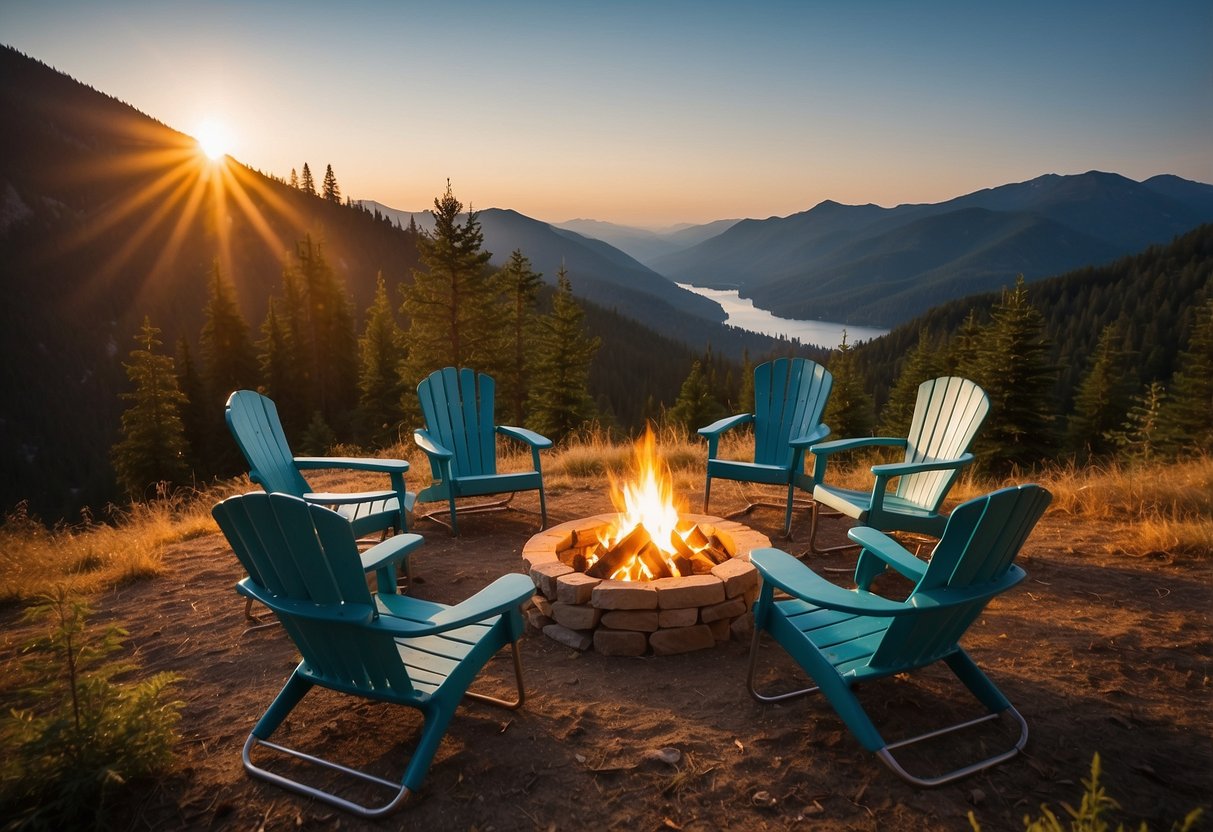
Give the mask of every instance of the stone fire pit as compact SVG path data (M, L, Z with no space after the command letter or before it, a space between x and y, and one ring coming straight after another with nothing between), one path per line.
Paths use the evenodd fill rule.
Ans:
M527 620L548 637L580 651L592 648L608 656L638 656L650 652L660 655L681 653L711 647L735 634L744 635L749 633L751 608L758 593L758 572L748 561L751 550L770 546L768 537L740 523L702 515L682 514L681 520L696 524L721 542L730 557L704 573L646 581L621 581L591 577L573 568L579 551L572 544L616 520L615 514L601 514L564 523L533 536L523 548L522 558L537 589Z

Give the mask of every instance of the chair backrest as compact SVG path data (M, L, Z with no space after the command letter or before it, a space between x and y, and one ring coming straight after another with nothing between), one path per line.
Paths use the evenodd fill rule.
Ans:
M454 455L451 463L454 476L496 475L495 400L495 381L491 376L466 368L447 367L432 373L418 384L417 390L426 427L430 434ZM435 477L441 476L441 469L435 464L433 470Z
M274 401L252 390L237 390L230 395L225 408L225 416L228 427L250 467L250 479L268 491L300 496L312 490L294 464L293 455L285 437Z
M788 444L790 440L807 433L820 423L832 385L832 376L824 367L810 360L802 358L781 358L755 366L754 370L755 416L755 462L759 464L790 466L794 452Z
M907 599L911 604L916 595L928 594L945 605L925 604L913 614L896 618L885 633L870 663L879 666L920 666L940 658L951 650L994 595L1022 580L1023 572L1017 566L1010 576L1014 559L1051 500L1051 493L1037 484L1006 488L966 502L954 509L924 574Z
M967 452L989 411L989 400L983 389L970 380L957 377L941 377L924 382L920 385L907 443L904 462L915 463L957 458ZM937 511L959 474L959 468L911 474L898 479L895 493L900 497L932 511Z
M333 511L285 494L252 493L229 498L214 506L212 514L254 585L263 591L259 598L274 610L301 653L311 673L345 689L373 691L389 687L401 693L413 690L391 634L367 626L375 611L351 527L345 518Z

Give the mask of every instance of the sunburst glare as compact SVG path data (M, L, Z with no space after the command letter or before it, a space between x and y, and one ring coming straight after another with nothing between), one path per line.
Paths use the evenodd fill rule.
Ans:
M202 122L196 130L196 140L201 151L212 160L219 160L229 153L231 145L231 134L226 125L211 118Z

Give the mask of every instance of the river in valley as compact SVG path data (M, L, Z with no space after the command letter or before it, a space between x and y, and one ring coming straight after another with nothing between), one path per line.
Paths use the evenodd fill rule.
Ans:
M677 284L683 288L719 303L728 316L726 324L750 331L776 337L781 336L798 339L803 343L830 348L836 347L841 341L845 330L849 345L864 340L870 340L885 334L888 330L825 321L784 319L754 306L752 300L740 297L738 291L696 287L689 284Z

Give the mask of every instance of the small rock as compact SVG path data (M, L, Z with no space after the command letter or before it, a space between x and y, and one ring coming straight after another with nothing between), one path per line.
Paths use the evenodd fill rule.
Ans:
M645 754L645 758L661 762L671 766L677 764L681 759L682 754L679 749L671 747L666 747L659 749L650 749Z

